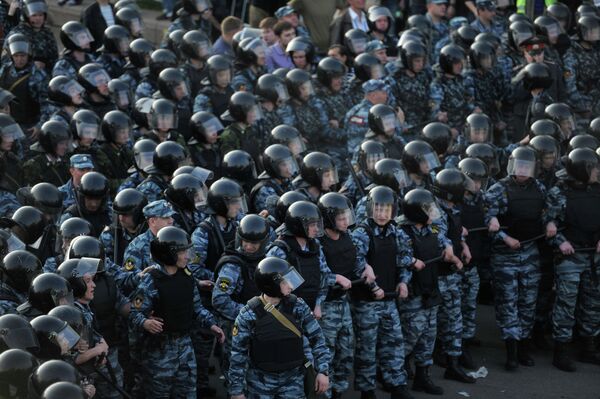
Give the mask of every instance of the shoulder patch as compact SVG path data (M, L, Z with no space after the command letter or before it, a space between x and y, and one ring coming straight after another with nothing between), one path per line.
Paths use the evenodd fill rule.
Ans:
M234 324L234 325L232 329L232 336L237 336L239 332L239 329L237 324Z
M238 91L246 91L246 86L245 84L241 84L240 86L239 84Z
M134 262L133 258L129 258L125 261L124 266L125 270L127 271L131 271L133 270L135 266L134 267Z
M357 116L353 116L350 118L350 122L353 123L357 124L362 125L365 123L364 118Z
M431 230L434 234L438 234L439 232L439 228L437 226L431 225Z
M143 296L140 294L138 294L134 299L133 304L136 309L140 309L143 303Z
M220 290L224 292L226 292L228 289L231 283L231 282L229 279L221 277L219 277L219 281L218 285Z

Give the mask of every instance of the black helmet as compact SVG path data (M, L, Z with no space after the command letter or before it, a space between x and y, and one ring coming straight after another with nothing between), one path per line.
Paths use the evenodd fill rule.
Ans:
M185 96L189 95L189 93L183 72L177 68L170 67L161 71L158 77L158 87L162 96L173 101L178 101L177 94L177 89Z
M390 11L387 7L381 6L371 6L368 10L368 17L367 21L371 30L374 31L380 31L376 27L376 22L379 18L383 17L387 18L388 22L388 30L379 33L386 33L392 26L393 17Z
M464 67L465 55L465 51L459 46L455 44L448 44L442 48L439 57L439 65L441 69L444 73L450 74L454 74L453 69L453 65L458 63L462 63Z
M477 42L477 41L471 45L469 55L469 59L472 67L487 70L491 70L494 66L496 62L496 49L492 45L487 42L483 41Z
M82 312L82 311L73 305L61 305L52 309L48 314L49 316L53 316L58 318L68 323L71 328L81 336L83 331L87 328L86 325L86 321ZM71 260L70 262L74 261L78 263L78 260Z
M171 51L167 49L157 49L152 52L148 64L150 75L157 79L161 71L167 68L173 68L177 67L177 56Z
M585 16L580 18L577 22L578 33L581 40L586 42L595 43L600 40L600 18L597 16Z
M24 53L28 55L32 55L32 51L31 44L29 39L26 35L19 33L13 33L6 39L8 46L8 52L10 56L20 53Z
M207 35L201 30L191 30L184 34L180 48L181 53L186 57L190 59L205 60L210 56L211 48L211 42Z
M427 50L424 44L418 41L412 40L403 44L399 51L401 60L404 67L415 73L413 61L417 58L423 58L424 62L427 58Z
M257 104L256 97L251 93L242 91L238 91L232 95L229 101L228 110L230 115L234 121L246 123L249 122L249 117L253 112L255 117L259 119L260 112Z
M78 140L84 138L90 138L94 140L99 139L100 123L101 123L100 119L96 113L87 109L80 109L72 116L70 123L70 128L73 138Z
M240 222L237 228L235 246L238 251L243 251L242 239L244 241L260 244L259 250L251 255L260 257L264 256L266 244L267 244L270 230L270 227L266 219L258 215L251 214L243 217Z
M597 117L590 122L588 129L588 134L592 135L598 139L600 140L600 117Z
M482 160L475 158L465 158L458 163L458 169L466 176L475 182L480 182L481 185L480 189L485 190L487 187L487 183L489 175L487 166ZM470 192L474 193L473 191Z
M564 3L557 2L548 6L545 11L546 15L554 18L558 21L564 26L565 30L569 29L571 25L571 20L572 16L570 8Z
M229 71L227 85L231 84L231 80L233 75L233 70L231 62L227 57L220 55L212 55L207 61L207 66L208 70L209 80L212 85L217 85L218 81L218 73L222 71Z
M284 221L287 231L293 235L298 237L309 238L315 238L315 237L309 237L309 229L310 225L316 224L317 228L316 237L323 236L323 218L317 205L308 201L298 201L289 206L286 212Z
M579 148L587 148L591 149L595 151L600 145L600 141L592 135L586 134L582 134L574 136L570 139L567 151L569 153L573 150Z
M153 164L153 157L157 146L156 142L150 139L141 139L136 142L133 147L135 166L139 171L142 171Z
M537 156L538 160L542 163L544 161L544 157L548 155L552 156L555 162L558 157L559 151L559 145L557 141L551 136L545 135L541 135L532 138L529 142L529 145L537 152Z
M30 193L33 200L33 206L48 215L58 215L61 213L63 206L63 194L57 187L50 183L44 182L35 185L31 188Z
M77 236L72 239L67 255L67 259L74 259L91 258L98 259L102 261L105 259L105 253L103 245L98 238L90 236ZM99 264L98 267L98 272L103 272L103 265Z
M94 276L98 271L98 267L101 261L100 259L94 258L75 258L73 259L68 259L61 263L57 269L56 273L67 280L73 289L73 296L76 298L83 298L87 290L87 285L84 279L85 275ZM79 236L72 242L79 240Z
M467 117L464 129L463 131L467 142L486 143L491 143L492 137L492 123L490 119L486 114L480 113L473 113ZM476 140L473 139L474 136Z
M267 47L260 37L252 38L249 37L242 40L239 44L237 51L237 59L243 64L247 66L257 65L262 58L264 64L266 48Z
M393 136L396 132L396 127L398 126L396 113L392 107L386 104L373 105L369 110L368 117L368 126L376 135Z
M337 168L332 158L327 154L315 151L308 154L304 157L300 169L300 174L303 180L311 186L317 187L321 190L329 191L331 187L339 182ZM331 174L329 182L324 182L323 175L328 172L332 173ZM330 183L328 187L323 187L323 183Z
M0 143L4 140L8 140L17 141L23 139L25 136L21 128L10 115L2 113L0 115ZM14 98L12 99L17 98L8 91L4 90L3 91ZM2 95L1 91L4 89L0 89L0 95Z
M38 142L44 152L56 155L56 148L59 143L69 141L71 137L69 130L69 126L60 121L51 120L46 122L42 125L38 140Z
M127 114L118 110L114 110L107 113L102 120L101 124L103 136L104 136L105 140L111 143L117 143L117 137L121 138L129 137L132 128L132 124L131 120ZM124 144L122 139L118 144Z
M129 85L123 81L119 79L113 79L109 81L108 86L109 92L115 104L119 110L124 110L129 111L133 104L133 94Z
M405 30L401 33L396 48L400 49L409 42L413 41L418 42L424 45L428 45L429 41L429 36L424 33L418 29L414 28L410 28Z
M179 122L178 119L178 110L176 105L172 100L161 98L153 101L149 112L150 128L154 130L168 131L177 128Z
M475 143L470 145L469 145L465 151L465 158L476 158L482 160L487 166L489 171L489 175L492 177L496 176L500 171L500 168L497 154L494 148L491 144L485 143Z
M144 26L143 25L143 19L139 10L134 7L126 7L117 11L115 17L115 22L120 25L124 27L132 37L138 38L142 36Z
M29 389L29 378L34 371L39 365L39 361L30 353L24 350L18 349L10 349L0 354L0 396L3 398L27 398Z
M388 158L384 158L375 163L373 172L372 173L373 182L378 185L383 185L389 187L398 193L403 188L409 184L409 178L405 169L400 160Z
M254 276L254 280L258 289L267 296L274 297L283 297L281 290L281 282L287 282L292 289L295 289L304 281L295 269L285 260L275 257L268 256L257 265Z
M435 198L431 192L425 189L418 188L412 190L405 194L402 203L403 216L412 223L427 224L431 220L437 220L440 216L440 211L436 203Z
M537 17L534 22L535 29L537 34L544 37L552 44L556 42L556 40L561 32L561 27L559 21L551 16L547 15L543 15Z
M293 153L289 149L289 148L281 144L273 144L265 149L262 156L262 165L269 177L281 179L289 179L295 177L297 174L299 169Z
M80 105L83 101L81 97L85 92L84 88L75 80L64 76L60 75L51 79L48 85L48 99L51 101L60 105L74 105L72 106ZM74 98L79 98L74 102Z
M284 81L275 75L271 74L263 74L258 80L255 90L256 96L260 98L271 102L276 105L289 100L290 96Z
M479 31L469 25L463 25L453 32L451 34L452 42L462 48L465 52L469 50L470 47L475 41L476 36L479 34Z
M514 83L522 80L525 90L530 91L534 89L547 89L552 85L553 79L549 68L546 64L534 62L527 65L521 70L513 80Z
M69 382L56 382L47 388L43 393L41 399L84 399L88 397L80 386Z
M300 69L296 68L291 70L286 74L285 81L290 96L296 99L300 99L301 95L300 86L306 85L310 94L314 92L312 85L310 73Z
M253 182L257 177L256 165L251 155L245 151L241 150L232 150L225 154L222 161L222 176L235 180L241 184L246 183Z
M28 302L36 309L44 313L48 313L52 308L65 303L61 303L61 301L65 300L71 304L73 300L72 295L72 290L70 284L62 277L53 273L43 273L34 278L34 279L30 285L28 293Z
M78 371L70 364L62 360L49 360L38 367L31 376L31 386L33 389L34 393L41 397L45 389L57 382L65 382L78 385L81 381L81 377Z
M20 315L7 313L7 314L0 316L0 354L10 349L17 349L26 350L35 353L39 348L39 344L36 335L27 319Z
M72 217L67 219L60 224L56 245L57 252L61 252L66 253L70 244L71 240L78 236L88 236L92 234L93 227L92 227L91 223L84 219L77 217Z
M355 58L354 63L354 72L357 79L361 82L365 82L372 79L380 79L384 76L384 72L383 67L380 62L378 58L371 54L364 53Z
M47 17L48 7L45 0L25 0L21 8L26 18L28 18L33 15L42 13Z
M289 68L282 67L275 69L272 73L284 81L287 74L291 69Z
M567 172L571 177L580 182L586 184L590 183L590 178L595 178L595 182L598 183L598 170L600 162L598 154L594 150L587 148L580 148L570 151L566 158L566 163L565 167ZM593 175L592 169L596 169L595 177Z
M219 216L230 218L235 218L236 215L230 215L230 206L232 205L241 206L241 211L245 213L247 209L245 201L244 193L240 185L235 181L228 178L221 178L213 183L208 191L207 200L208 207Z
M17 250L11 252L5 256L2 263L0 263L0 273L2 280L7 282L10 286L18 291L23 293L27 291L33 279L41 273L42 265L38 258L26 250Z
M529 133L529 137L531 138L543 135L551 136L560 143L564 141L565 137L559 125L555 122L549 119L540 119L535 122L530 126Z
M335 58L331 57L325 57L318 63L316 75L318 81L325 87L330 88L331 83L333 78L340 78L345 76L347 72L347 68L342 62Z
M104 68L100 65L96 63L90 63L82 66L79 70L77 74L77 80L85 89L89 93L97 93L103 95L99 92L99 88L103 85L107 86L109 81L110 81L110 77Z
M192 247L192 244L189 236L185 231L180 228L172 226L168 226L161 229L156 236L150 243L150 250L152 258L159 263L166 266L176 266L178 258L178 253L182 251L186 251Z
M276 220L280 223L284 223L286 213L288 209L293 203L301 201L309 201L308 197L302 193L297 191L288 191L281 196L277 201L275 212L275 216Z
M576 129L575 118L573 113L568 105L563 103L554 103L547 106L544 111L546 118L550 119L555 122L560 126L563 133L566 138L570 138L574 133Z
M276 143L282 144L288 147L294 156L298 156L306 151L306 145L303 140L299 131L295 127L283 124L279 125L272 129L271 134L271 139Z
M99 199L105 199L109 191L109 183L107 178L101 173L92 171L85 174L81 179L80 184L76 191L82 195L82 196L87 197Z
M430 20L424 15L420 14L416 14L410 16L407 21L407 27L417 29L425 34L429 34L432 28L432 24Z
M180 47L183 42L183 37L186 31L183 29L177 29L168 33L166 37L166 44L165 48L171 51L176 56L178 60L181 59Z
M183 0L183 9L190 14L195 15L202 14L208 10L213 8L212 4L210 0Z
M185 173L176 176L172 179L168 187L165 191L165 195L168 200L179 208L190 211L193 211L206 204L207 190L202 181L190 174Z
M389 187L380 185L372 188L367 195L366 208L366 213L368 217L374 219L377 215L377 210L382 210L383 207L390 207L391 212L389 216L390 220L392 220L397 216L398 208L398 197L395 191Z
M502 42L500 38L493 33L491 32L482 32L477 35L475 39L475 43L479 43L484 42L492 46L493 49L496 50L501 46Z
M439 156L446 154L452 142L452 134L451 130L449 126L443 123L439 122L433 122L428 124L423 128L422 132L423 140L429 143L435 151Z
M139 38L132 41L129 45L129 50L128 54L129 62L134 66L138 68L143 68L148 66L151 55L155 50L155 46L148 40L143 38Z
M517 176L534 178L537 174L537 159L536 152L533 148L526 146L522 146L514 149L510 155L507 167L507 174L511 176Z
M29 206L22 206L16 210L11 218L13 226L13 233L24 243L28 245L34 244L43 234L47 223L42 212L36 208Z
M123 57L127 55L129 50L130 39L129 32L124 26L118 25L113 25L106 28L104 32L103 39L103 46L98 50L107 53L114 54L118 54Z
M440 167L440 162L436 153L429 143L421 140L413 140L406 145L402 156L402 162L408 173L413 173L419 175L424 175ZM422 171L421 166L425 166L427 171Z
M344 35L343 43L346 48L355 56L364 53L369 38L368 34L364 31L359 29L349 29Z
M131 116L136 126L140 129L150 129L149 122L149 114L152 104L155 101L151 98L147 97L143 97L136 100L131 110Z
M433 194L437 197L457 204L462 202L466 190L473 192L473 181L458 169L445 169L436 174L433 183L432 190Z
M201 143L209 143L209 138L220 134L224 129L224 128L221 122L216 116L209 112L201 111L192 115L189 124L190 131L193 137Z
M112 205L114 213L125 215L133 215L133 220L136 226L140 225L144 220L143 209L147 204L148 202L144 194L134 188L128 188L121 191L116 195Z
M315 56L315 48L311 41L305 37L299 36L289 42L286 48L286 53L289 55L293 62L293 52L304 51L307 64L312 64L314 60Z
M526 41L535 36L535 29L531 22L525 21L517 21L511 23L509 27L508 37L508 41L511 46L515 49L519 49L522 43Z
M372 140L365 140L360 146L358 156L358 164L362 172L368 176L372 176L375 166L377 162L385 157L386 152L384 144L378 141Z
M355 224L355 216L352 204L348 198L340 193L330 192L320 197L318 201L318 207L322 215L324 227L337 231L341 231L337 227L338 218L343 215L347 224L346 229Z
M598 10L595 5L591 4L582 4L577 8L576 13L576 19L578 19L584 16L597 16L598 14Z
M166 176L172 176L173 172L186 160L186 156L184 148L178 143L171 141L165 141L156 146L153 157L152 165L146 169L150 174L154 171Z
M90 51L90 43L94 40L89 30L80 22L71 20L62 25L59 36L62 44L67 49L71 50L86 51Z

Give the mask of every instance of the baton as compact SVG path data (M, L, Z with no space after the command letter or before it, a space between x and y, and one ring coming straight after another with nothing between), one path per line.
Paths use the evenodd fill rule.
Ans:
M364 284L366 281L366 279L362 278L354 280L351 281L351 283L352 287ZM343 287L340 285L336 283L331 289L337 291L343 290Z
M489 229L488 226L480 226L482 227L478 227L467 229L468 233L470 233L482 231L486 231ZM498 229L503 230L508 229L508 226L500 226L500 228Z

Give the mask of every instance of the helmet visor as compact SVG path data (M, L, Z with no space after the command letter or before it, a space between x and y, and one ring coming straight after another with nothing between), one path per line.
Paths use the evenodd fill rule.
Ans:
M554 43L558 37L560 33L560 25L557 23L555 23L550 25L546 26L546 30L548 35L548 38L551 43Z
M71 80L65 84L61 89L60 91L64 94L65 94L72 98L81 95L85 92L85 90L78 82L74 80Z
M31 350L39 347L37 336L32 328L5 328L0 330L0 339L3 340L7 347L13 349Z
M85 49L90 47L90 43L94 41L94 40L89 30L87 28L82 30L68 34L68 36L75 45L80 48Z
M371 67L370 70L371 79L382 79L384 76L384 70L383 65L379 64L376 65Z
M355 214L352 208L351 208L344 210L336 214L335 219L335 225L336 227L341 226L345 228L344 230L351 226L355 224L356 220Z
M297 270L292 266L290 266L290 268L285 274L281 276L282 281L280 282L284 282L287 283L290 287L292 291L293 291L303 284L305 280L303 278Z
M134 156L136 164L138 168L138 169L143 170L149 166L152 165L153 161L153 152L140 152L142 153L138 153Z
M202 187L197 189L194 194L194 204L196 209L200 209L206 205L207 199L207 188L203 183Z
M383 116L382 116L381 120L383 129L385 133L391 132L395 132L395 130L397 126L397 119L395 115L391 114Z
M514 31L513 33L512 31L512 36L515 43L519 46L524 42L532 37L533 35L530 31L524 32L526 31Z
M129 21L129 28L133 36L136 36L142 33L143 29L143 23L139 18L135 18Z
M131 101L131 93L127 90L119 90L112 93L112 97L118 108L122 109L126 109L130 107Z
M228 86L231 82L232 78L232 73L231 69L227 69L223 70L220 70L212 72L213 71L210 72L211 76L211 80L214 81L215 84L220 87L224 87Z
M263 114L261 109L258 105L254 105L247 113L247 118L246 120L249 125L251 125L257 121L262 119L263 118Z
M422 211L426 214L431 221L435 221L440 219L441 217L441 212L439 208L435 202L430 202L432 203L427 203L425 204L421 207Z
M390 203L378 203L373 201L369 201L367 208L367 216L375 220L389 220L393 219L396 215L394 215L394 204Z
M213 179L214 175L212 171L211 170L196 166L197 167L194 167L190 173L204 184L206 184L206 181L211 180Z
M366 48L368 42L366 38L353 38L348 41L349 47L350 47L350 51L357 55L364 52Z
M51 295L53 301L55 305L55 306L64 305L73 305L74 301L73 292L71 291L66 292L68 293L62 292L52 292Z
M227 207L228 211L228 217L232 219L236 218L240 215L247 213L248 209L246 201L245 196L238 197L234 197L225 199L225 203Z
M480 56L478 61L481 67L486 70L491 70L494 65L494 57L490 54L486 54L488 55L482 55Z
M527 160L522 160L511 158L508 163L507 170L508 175L522 177L526 177L531 178L535 177L536 162Z
M65 322L65 327L60 331L52 334L50 338L55 344L61 348L61 354L64 354L70 351L77 343L81 337L76 333L74 329Z
M101 69L102 70L98 70L88 73L85 74L84 77L86 81L96 88L105 85L107 85L110 80L110 78L108 74L105 70Z
M80 138L84 138L97 139L99 134L100 125L86 122L76 122L77 133Z
M16 42L9 43L9 50L11 55L22 53L29 54L30 52L30 43L26 41L14 41Z
M26 248L26 244L13 233L11 233L11 234L7 240L7 245L9 253L10 252L17 250L25 250Z
M302 220L302 224L306 237L312 238L316 238L324 236L324 227L323 222L321 218L309 218Z
M583 36L584 40L591 42L595 42L600 40L600 27L596 27L589 29L585 29L583 32Z
M277 167L280 177L287 179L293 178L298 175L299 169L297 162L294 157L289 157L281 160L277 163Z
M95 275L98 271L101 261L100 259L94 258L84 257L79 260L77 267L73 271L74 277L84 277L87 275L91 276Z
M219 119L215 117L213 117L201 123L204 129L206 137L212 136L219 133L224 130L224 127Z
M306 94L304 95L310 96L314 95L315 91L311 81L307 81L299 85L298 89L301 94Z
M292 153L294 156L298 156L306 151L306 145L304 141L301 137L295 137L288 142L287 145L289 149Z
M159 130L166 131L174 129L177 127L177 116L171 113L163 114L157 113L153 113L151 119L153 127Z
M421 155L418 159L420 164L421 172L424 173L428 173L440 167L441 165L438 157L435 152L432 152Z
M207 41L201 41L197 43L196 44L196 51L197 55L201 58L206 58L210 55L212 48L211 43Z
M279 101L284 102L289 100L290 96L286 86L282 84L276 84L275 86L275 90L277 94L278 98Z
M373 171L377 162L382 159L385 158L385 155L382 151L381 153L374 153L366 154L365 159L365 166L368 172L369 171Z
M465 131L467 140L471 143L488 143L490 140L490 127L476 127L468 126Z
M335 184L339 183L339 178L337 168L332 168L323 170L320 176L321 184L321 189L326 191L331 189Z
M573 134L576 128L576 125L573 116L560 120L560 127L566 138L570 138Z
M5 139L8 139L19 140L25 137L25 136L22 130L19 125L17 123L2 127L0 130L0 136Z
M30 2L26 3L27 16L30 16L36 14L43 14L47 13L48 8L46 3L44 1L40 1L38 2Z
M409 177L406 171L402 169L398 169L393 172L395 178L398 183L399 188L401 189L409 185Z
M476 193L478 190L478 185L474 182L473 178L472 180L469 176L462 174L465 176L465 180L464 184L465 190L471 193Z

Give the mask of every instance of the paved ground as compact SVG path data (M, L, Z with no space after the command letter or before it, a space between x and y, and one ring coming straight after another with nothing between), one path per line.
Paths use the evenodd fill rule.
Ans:
M465 384L449 381L443 379L443 369L436 366L432 367L432 375L436 383L444 387L445 393L441 398L463 398L468 396L459 394L460 392L468 394L470 398L479 399L600 399L600 366L577 363L578 369L577 373L565 373L551 366L551 353L535 353L536 366L532 368L521 367L518 371L510 373L504 370L505 355L503 343L500 339L499 332L495 324L493 307L487 306L479 306L478 322L479 330L477 335L482 341L482 347L472 349L473 356L478 364L487 368L489 374L486 378L478 380L476 384ZM215 375L212 384L219 389L219 398L226 398L225 391ZM361 395L356 392L349 392L344 395L344 399L358 399ZM434 396L411 391L416 398L434 398ZM379 390L377 398L389 398L389 394Z

